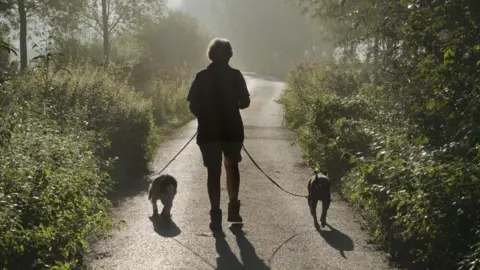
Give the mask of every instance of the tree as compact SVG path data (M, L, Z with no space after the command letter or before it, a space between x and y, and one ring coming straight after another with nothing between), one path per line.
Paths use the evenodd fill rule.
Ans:
M9 63L10 58L10 53L17 54L17 50L8 42L7 37L10 32L10 27L6 24L0 22L0 70L6 67ZM6 14L4 13L8 11L7 3L0 3L0 14L4 15Z
M7 0L0 3L0 12L8 22L14 29L19 29L20 53L20 71L23 72L27 67L28 63L27 46L29 19L37 22L41 22L48 26L53 25L53 22L57 22L60 20L67 20L79 11L83 7L84 0L67 1L57 0Z
M102 37L103 41L103 57L104 67L107 68L110 61L111 36L122 30L131 30L137 28L142 22L145 17L161 19L165 12L165 4L163 0L88 0L88 7L83 15L82 22L94 31L98 35Z
M336 0L298 0L300 4L323 26L322 30L338 45L349 53L344 56L348 60L355 60L352 52L361 45L368 44L367 51L375 59L355 65L363 74L374 75L373 85L370 80L361 86L355 86L354 90L370 96L369 107L374 108L375 116L364 130L376 130L373 134L375 150L370 162L363 163L352 177L361 177L347 196L355 203L361 204L371 219L380 221L372 228L381 239L389 241L386 246L396 249L401 244L405 245L399 250L390 250L390 254L413 255L409 259L416 262L421 269L479 269L480 263L479 177L480 137L480 6L477 1L465 0L450 1L444 0L360 0L356 1ZM378 186L387 192L364 192ZM375 146L381 141L386 142L385 148ZM352 96L353 100L363 100L359 96ZM422 169L429 172L422 175ZM350 182L344 186L354 186ZM407 250L411 250L411 254L405 254Z
M27 48L27 11L25 5L25 0L18 0L17 6L18 10L19 17L20 33L20 71L23 72L26 68L28 63Z
M182 12L174 11L169 13L166 17L158 21L147 20L138 31L134 34L135 44L133 44L139 54L137 62L139 62L132 71L132 84L138 89L144 89L155 75L166 76L172 75L177 77L179 72L184 72L188 73L193 69L197 69L206 64L206 47L209 41L210 36L200 29L196 19Z

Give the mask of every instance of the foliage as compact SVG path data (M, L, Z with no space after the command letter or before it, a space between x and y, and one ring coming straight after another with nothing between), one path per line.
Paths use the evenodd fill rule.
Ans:
M17 55L17 50L10 44L6 42L2 41L0 41L0 52L5 52L9 54L12 53L16 55Z
M188 93L189 82L183 79L178 78L176 79L158 79L153 81L145 94L152 102L152 111L156 125L160 127L168 128L172 126L177 126L183 124L192 119L192 115L189 110L188 103L185 98Z
M110 57L112 64L109 72L122 80L128 77L128 83L141 92L150 91L146 89L156 80L176 80L176 78L187 79L192 75L193 71L205 66L206 62L206 50L209 35L200 29L195 19L181 12L170 12L165 16L159 19L145 18L138 23L138 27L131 29L126 33L120 33L113 37L110 49ZM96 67L102 66L102 44L100 39L85 39L75 31L70 35L62 35L53 37L54 49L64 56L56 60L59 67L64 67L70 62L80 65L90 65Z
M287 80L287 87L279 100L285 110L285 117L291 128L298 131L298 139L310 166L319 166L336 181L341 179L341 191L344 197L363 213L367 225L375 239L391 252L394 258L404 260L411 255L411 263L426 269L451 269L463 266L466 270L478 267L479 241L479 209L480 171L479 162L480 154L478 144L470 144L478 138L472 136L438 146L430 140L429 130L417 124L418 118L411 119L402 110L394 110L408 102L394 93L389 86L377 86L372 83L372 73L368 68L346 64L319 64L315 66L301 66L291 72Z
M103 37L92 35L91 26L103 30L103 22L97 20L102 12L87 13L95 1L74 0L64 5L62 1L46 1L24 0L29 33L35 33L33 23L42 22L44 40L35 43L34 47L41 54L31 59L30 68L19 76L14 65L1 71L0 82L0 269L81 269L83 256L88 248L86 241L88 237L112 228L109 212L110 203L106 194L124 183L136 185L143 176L163 133L192 119L185 99L193 68L198 68L205 58L206 34L200 30L194 19L184 14L174 12L165 17L164 1L139 1L105 0L111 3L108 21L109 41L109 55L114 62L106 69L102 68ZM18 1L0 2L0 14L9 19L12 30L16 30ZM0 52L16 52L7 40L0 39ZM24 43L20 50L20 56L26 56ZM10 30L1 21L2 29Z
M157 19L163 15L164 11L164 1L160 0L87 0L85 11L80 18L83 24L94 30L94 34L103 40L103 58L106 69L110 62L110 52L111 40L114 34L118 33L119 31L126 32L130 29L138 27L140 22L146 17L152 19Z
M172 11L164 18L158 21L150 20L146 21L135 35L135 43L138 47L140 52L139 60L143 62L144 68L137 71L143 73L155 71L161 74L166 71L170 71L180 66L197 69L206 65L206 48L210 40L208 35L200 29L197 21L192 17L184 13L176 11ZM154 77L147 74L147 78Z
M150 101L145 99L124 83L116 80L103 71L92 69L88 67L80 68L72 67L68 69L71 75L65 74L58 74L52 77L49 82L45 80L39 80L37 76L48 76L48 73L35 73L28 79L23 80L18 87L33 89L45 89L45 83L48 83L49 91L29 91L33 98L44 99L47 106L55 106L58 110L58 114L51 116L57 119L63 119L63 112L72 108L84 110L83 120L87 123L87 129L95 131L99 134L104 134L111 147L105 149L102 155L103 158L119 158L115 166L118 171L112 176L119 182L119 175L126 179L135 175L140 175L147 170L146 166L153 152L152 146L148 142L152 141L151 136L155 136Z
M405 131L398 127L386 131L385 127L370 125L369 135L373 138L371 146L375 147L376 155L357 157L357 166L343 179L344 191L350 201L364 211L373 234L380 240L387 241L385 246L394 252L405 252L410 249L415 258L415 263L431 269L455 268L462 262L469 270L478 267L476 260L468 261L473 248L480 239L476 233L480 225L478 219L479 212L478 207L479 186L478 177L480 173L478 150L471 149L476 157L471 159L456 155L462 146L454 143L432 150L422 144L413 142L405 135Z
M343 53L340 61L368 73L370 80L355 78L356 84L345 85L351 87L346 98L368 103L362 110L374 117L368 118L347 112L345 117L357 123L356 130L364 132L359 144L371 150L348 156L351 164L345 168L346 175L342 179L342 194L362 211L367 220L367 225L379 242L397 258L417 265L423 269L478 269L480 265L479 248L480 242L478 213L480 182L478 145L480 138L478 105L480 101L479 60L480 29L479 24L480 7L471 1L342 1L320 0L311 1L297 0L322 26L322 30ZM323 94L329 86L311 76L312 72L299 69L293 73L300 83L290 79L290 92L299 91L298 97L285 95L283 102L285 110L291 111L290 123L300 126L300 140L308 153L313 153L311 159L327 167L329 159L337 160L337 156L323 147L336 136L344 141L352 139L340 137L353 135L330 132L330 130L352 130L352 126L343 126L336 115L345 109L328 106L335 100ZM292 109L299 100L305 100L304 107L323 112L328 121L305 121ZM305 129L310 133L327 128L327 133L312 138L302 136ZM357 146L342 142L343 152L354 153L358 150ZM304 94L304 85L316 90L311 96L321 98L321 102ZM332 77L339 75L337 83L342 84L344 72L332 69ZM358 50L366 47L362 64L358 64Z
M291 72L287 80L287 87L278 101L283 106L287 122L290 128L298 130L298 134L300 146L305 150L305 157L309 165L313 167L319 167L334 180L338 180L350 167L350 159L357 153L369 153L368 145L369 137L362 128L362 123L366 120L372 118L372 108L358 89L357 81L364 76L356 70L344 65L300 65L297 70Z
M69 269L81 266L82 256L87 250L85 239L89 236L111 228L108 210L110 204L105 195L114 185L135 181L143 175L159 141L159 126L163 129L181 124L191 119L185 102L186 84L182 79L167 81L157 80L145 94L139 93L104 69L95 70L88 66L80 67L71 66L66 70L44 69L45 61L37 69L0 85L1 92L0 101L0 204L0 246L1 268L16 269L42 269L55 266L59 269Z
M104 196L111 183L107 173L108 163L99 159L94 153L104 148L103 138L88 130L81 118L82 113L64 115L67 119L59 122L51 118L51 113L58 113L59 108L55 106L43 106L34 99L24 99L28 89L17 80L9 86L0 87L0 118L2 119L0 129L0 251L0 268L5 269L69 269L80 263L81 255L86 251L87 245L85 239L89 234L102 232L112 226L108 214L109 201Z
M164 14L165 8L165 4L163 0L99 0L84 0L86 3L86 7L83 14L81 23L95 31L98 35L102 36L104 33L104 19L106 20L107 26L107 31L109 35L137 27L141 23L144 18L161 18ZM107 17L103 18L102 1L106 1L106 11Z
M25 0L13 1L10 0L4 1L0 4L0 12L3 16L2 24L5 23L10 28L19 29L20 53L20 67L21 71L25 70L28 62L27 49L27 41L29 28L34 31L38 23L41 27L47 25L59 25L61 21L63 25L71 24L72 22L71 18L74 18L82 9L84 2L83 0L71 1L66 2L59 0Z

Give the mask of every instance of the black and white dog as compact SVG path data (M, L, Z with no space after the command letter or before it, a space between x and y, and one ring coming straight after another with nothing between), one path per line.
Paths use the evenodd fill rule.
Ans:
M319 228L317 217L316 209L318 201L322 201L321 227L325 227L327 223L326 222L327 212L329 208L330 204L332 200L331 195L331 191L329 178L315 170L315 175L311 177L308 183L308 202L310 209L312 215L314 219L315 228Z
M168 174L163 174L154 179L150 184L149 188L148 197L149 201L152 203L153 211L153 216L159 215L158 214L157 200L161 200L163 205L163 209L160 215L169 218L171 215L171 211L173 204L173 200L177 192L177 180L172 176Z

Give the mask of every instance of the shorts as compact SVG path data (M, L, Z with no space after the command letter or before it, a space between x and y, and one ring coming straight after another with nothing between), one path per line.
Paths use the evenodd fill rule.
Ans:
M221 167L222 163L222 152L225 159L224 161L226 165L230 162L235 163L241 162L242 158L241 153L243 142L203 142L198 145L202 154L203 161L204 167L210 168Z

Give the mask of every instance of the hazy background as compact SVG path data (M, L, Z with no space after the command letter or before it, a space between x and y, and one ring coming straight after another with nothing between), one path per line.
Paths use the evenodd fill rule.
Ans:
M333 47L322 39L313 21L301 13L301 10L290 2L281 0L245 0L241 1L229 0L171 0L167 3L170 8L180 10L197 18L201 26L207 30L213 36L226 38L232 41L234 52L232 64L249 71L272 75L283 76L288 69L292 68L295 64L306 60L313 61L321 59L329 59L333 53Z
M302 14L300 9L290 1L282 0L244 0L240 1L230 0L166 0L168 10L182 12L194 17L199 26L208 38L221 37L231 40L234 50L234 55L231 64L243 70L262 73L268 75L282 76L297 63L307 61L330 60L334 51L334 47L324 39L314 21ZM43 37L38 35L40 31L30 31L28 45L28 58L31 59L42 52L32 48L36 43L40 43L45 39L46 33ZM11 32L13 46L19 47L18 34L15 30ZM95 32L90 29L90 34L83 29L82 36L89 36L93 39L98 38ZM34 22L30 20L29 25L39 29L43 29L41 22ZM179 35L178 29L170 29L171 35ZM10 60L18 60L18 57L12 56ZM205 47L201 52L205 56ZM187 52L191 53L200 53L200 52Z

